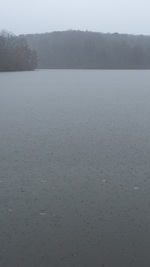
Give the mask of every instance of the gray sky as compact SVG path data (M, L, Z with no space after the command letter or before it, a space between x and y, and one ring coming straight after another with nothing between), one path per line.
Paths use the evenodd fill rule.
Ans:
M85 30L109 33L107 32L114 33L112 32L135 34L139 34L150 35L150 0L2 0L0 6L0 30L5 29L12 32L17 35L19 34L34 33L41 33L66 30L70 29L77 30Z

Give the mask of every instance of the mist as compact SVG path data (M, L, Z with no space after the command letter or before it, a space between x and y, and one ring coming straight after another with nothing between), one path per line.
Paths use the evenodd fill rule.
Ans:
M149 11L150 9L150 2L147 0L139 1L131 0L133 1L125 0L121 1L117 0L112 1L110 0L101 1L95 0L61 0L63 1L55 0L45 0L41 1L29 0L24 1L12 0L8 2L2 0L0 13L1 19L1 29L6 29L17 35L21 34L36 33L42 33L56 31L62 31L70 29L86 31L87 30L108 33L119 32L117 33L140 34L149 35L150 33L149 27L150 23Z

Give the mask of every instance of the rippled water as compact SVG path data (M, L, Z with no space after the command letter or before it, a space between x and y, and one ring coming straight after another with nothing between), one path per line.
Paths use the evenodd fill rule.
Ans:
M0 231L0 267L50 267L128 267L145 267L150 266L150 256L149 252L150 242L150 137L150 71L88 70L39 70L31 72L0 73Z

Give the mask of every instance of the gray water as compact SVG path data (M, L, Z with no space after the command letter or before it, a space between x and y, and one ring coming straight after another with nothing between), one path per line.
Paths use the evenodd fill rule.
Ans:
M29 72L0 73L0 267L101 267L150 267L150 114L150 71L104 70L38 70Z

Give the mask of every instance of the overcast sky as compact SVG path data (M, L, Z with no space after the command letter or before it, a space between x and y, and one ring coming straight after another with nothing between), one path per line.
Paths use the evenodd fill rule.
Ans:
M110 32L111 33L116 32L120 33L139 34L150 35L150 0L3 0L0 4L0 30L5 29L12 32L17 35L19 34L34 33L43 33L47 32L67 30L71 29L76 30L86 30L106 33Z

